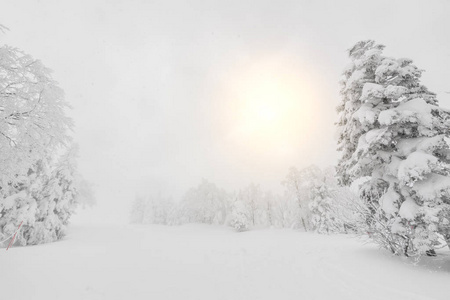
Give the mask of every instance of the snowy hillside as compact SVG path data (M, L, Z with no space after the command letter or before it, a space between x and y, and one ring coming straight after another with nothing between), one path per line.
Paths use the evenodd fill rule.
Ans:
M448 284L450 280L450 258L447 251L435 258L424 257L417 266L410 260L393 256L370 245L363 246L357 241L345 235L328 236L289 230L260 230L237 233L226 227L199 225L187 225L176 227L159 226L85 227L78 225L70 228L67 238L55 243L26 247L15 247L8 250L2 249L0 254L2 299L20 300L39 299L53 300L126 299L183 299L204 300L223 299L237 300L244 299L397 299L448 299Z

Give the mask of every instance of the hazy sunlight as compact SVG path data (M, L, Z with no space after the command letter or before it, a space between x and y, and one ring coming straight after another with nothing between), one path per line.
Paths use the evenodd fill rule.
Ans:
M298 70L294 70L284 66L262 64L243 74L237 84L237 92L235 101L234 134L240 145L250 149L254 152L260 152L285 155L300 140L302 135L309 135L314 128L311 124L311 117L314 109L311 88L304 85Z

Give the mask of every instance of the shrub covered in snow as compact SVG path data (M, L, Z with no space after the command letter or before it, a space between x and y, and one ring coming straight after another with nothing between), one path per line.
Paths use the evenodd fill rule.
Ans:
M27 176L22 176L20 180L8 185L8 196L1 202L0 209L2 213L0 220L0 228L2 228L2 239L9 236L17 230L19 224L22 223L21 229L16 237L16 241L22 245L38 244L55 241L64 237L70 216L73 214L78 203L77 199L78 195L77 186L81 179L76 170L75 157L76 149L72 148L64 154L60 156L57 161L53 162L47 159L40 160L32 166L30 168Z

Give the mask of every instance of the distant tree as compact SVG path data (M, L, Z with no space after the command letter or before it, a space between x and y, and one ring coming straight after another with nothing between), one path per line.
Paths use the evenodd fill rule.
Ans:
M351 63L345 71L341 89L342 101L338 108L339 116L339 137L338 148L342 154L337 169L341 184L350 185L353 181L369 176L369 180L361 186L360 194L370 214L366 214L366 222L372 238L379 244L397 254L411 255L427 253L431 254L438 243L440 232L449 242L450 234L449 220L450 188L450 150L445 138L449 136L449 113L438 106L436 96L420 83L422 71L415 66L410 59L396 59L381 55L384 47L372 41L360 41L349 52Z
M299 215L300 215L298 202L290 193L286 192L281 195L275 196L274 207L273 206L274 216L274 223L277 227L286 228L293 228L298 227Z
M137 195L132 205L130 216L130 219L131 223L135 223L140 224L144 223L145 214L147 209L148 203L148 201L144 199L146 198Z
M175 203L173 202L172 198L163 196L163 193L157 193L152 195L147 198L141 196L137 196L134 201L132 207L131 211L130 218L131 223L150 224L155 224L170 225L177 224L180 222L175 218L177 218L176 209Z
M144 216L143 223L157 224L170 225L177 222L174 220L175 212L175 206L172 198L164 196L160 193L150 196L146 202L146 207L144 212Z
M246 206L246 210L249 217L251 226L255 226L262 223L263 203L263 193L260 186L252 183L246 187L240 190L237 195L238 200L242 205Z
M249 206L244 203L243 200L238 197L234 197L234 201L231 205L231 213L229 218L228 225L236 230L236 231L241 232L249 230L252 224L252 219L251 214L249 210Z
M263 221L266 225L271 226L275 225L275 215L274 208L276 204L276 197L273 193L269 192L265 192L262 199L263 199L262 204L262 211L264 219L264 221Z
M224 224L227 218L228 206L227 193L223 190L219 188L214 184L203 179L200 185L187 191L183 198L179 211L183 223L195 223L218 224Z
M345 232L345 221L341 216L337 209L339 207L339 203L343 200L338 191L343 188L337 186L337 182L335 179L334 169L327 169L322 172L322 176L318 177L312 184L312 187L310 191L311 195L311 202L308 204L311 211L312 218L311 219L311 223L314 230L319 233L336 233Z
M83 208L88 207L93 207L96 203L96 199L94 189L94 184L91 182L79 176L77 179L77 185L78 195L77 199L78 202Z
M322 172L317 166L313 165L299 171L299 170L294 167L290 168L289 172L285 179L282 183L286 188L287 194L295 199L297 203L298 207L298 218L301 223L302 227L307 231L311 230L311 214L309 206L310 201L312 200L310 191L314 186L316 181L319 180L322 175Z

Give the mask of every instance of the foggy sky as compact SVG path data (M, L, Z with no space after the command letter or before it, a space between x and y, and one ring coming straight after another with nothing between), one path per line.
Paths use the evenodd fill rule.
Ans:
M432 91L436 92L443 106L450 107L450 59L450 1L114 1L33 1L3 1L0 22L11 30L1 36L2 42L19 48L39 59L54 72L53 76L60 84L73 108L70 113L76 124L74 135L80 146L79 168L85 177L96 184L98 207L104 214L91 214L90 218L109 220L126 220L130 203L136 195L159 191L179 197L188 188L206 178L227 189L236 189L252 182L259 183L266 189L277 189L290 166L303 167L314 163L322 167L335 163L337 157L334 124L336 117L335 108L339 101L339 81L341 72L348 63L346 50L359 40L372 39L387 46L384 53L391 56L412 58L418 67L426 70L422 81ZM309 99L299 97L298 101L305 101L305 112L302 117L309 116L308 130L295 131L302 123L293 123L286 152L266 140L267 146L256 149L251 141L233 139L235 117L240 91L235 88L245 77L264 72L273 77L296 76L300 86L311 91Z

